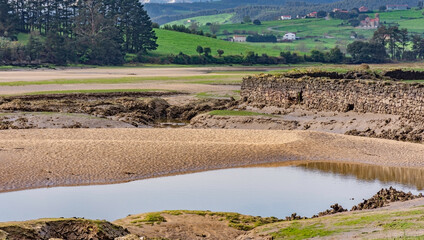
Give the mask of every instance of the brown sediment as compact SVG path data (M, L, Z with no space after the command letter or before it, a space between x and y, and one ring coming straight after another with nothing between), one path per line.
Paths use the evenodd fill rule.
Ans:
M297 131L247 130L182 129L48 129L44 130L8 130L0 132L0 192L32 188L71 185L101 184L114 183L170 175L259 164L292 161L321 161L363 163L386 166L424 168L424 145L377 139L373 139L324 133Z

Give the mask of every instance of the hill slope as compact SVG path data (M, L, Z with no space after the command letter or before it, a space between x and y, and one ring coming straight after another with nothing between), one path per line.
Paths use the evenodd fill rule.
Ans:
M197 54L196 49L197 46L210 47L213 55L217 55L216 50L221 49L225 51L224 55L243 55L247 53L245 52L253 51L260 54L265 53L276 56L279 55L279 49L273 49L271 45L264 48L259 45L250 46L252 45L230 42L221 40L197 35L183 33L172 31L165 30L161 29L155 29L158 38L157 42L159 46L157 50L153 51L152 54L160 55L175 54L182 52L189 55L193 55Z
M269 46L275 49L279 48L283 50L287 50L303 52L308 52L315 48L319 50L327 50L335 46L339 46L342 50L346 48L347 44L355 40L351 38L352 32L365 39L370 39L376 29L364 29L352 27L345 21L337 19L330 19L330 20L310 18L311 19L298 19L282 21L263 21L262 25L246 24L229 24L221 25L216 37L221 38L226 38L237 34L246 35L269 33L281 37L287 32L293 32L302 39L294 42L274 43L242 43L253 46ZM399 24L399 28L407 28L411 34L424 34L424 19L423 10L419 10L411 9L412 10L385 12L380 12L380 16L381 22L388 24ZM200 26L204 32L210 32L209 26ZM370 17L374 17L376 13L367 13Z
M232 22L231 20L234 14L228 13L222 13L224 14L220 14L205 16L201 16L192 18L188 18L171 22L166 24L172 25L176 24L177 25L184 25L188 26L192 23L190 22L195 22L199 24L200 25L204 25L207 23L227 24Z
M407 4L411 7L416 7L419 0L343 0L339 1L327 0L314 0L300 1L278 0L269 0L265 2L261 0L238 1L230 0L224 0L222 1L203 2L191 3L161 4L146 4L145 7L154 22L162 24L178 20L200 16L205 16L226 13L233 13L235 14L232 20L237 22L242 20L244 16L249 16L253 19L268 20L275 20L280 16L289 14L294 16L299 14L304 15L313 11L320 11L318 10L330 11L335 8L351 9L355 7L365 6L375 10L382 6L389 4Z

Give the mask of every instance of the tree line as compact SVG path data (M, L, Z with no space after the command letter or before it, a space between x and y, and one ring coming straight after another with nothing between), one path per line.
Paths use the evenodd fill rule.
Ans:
M152 27L152 23L143 6L138 0L107 0L103 1L97 0L0 0L0 58L3 63L21 64L37 62L60 64L72 63L95 64L122 64L126 53L145 53L149 50L157 49L156 37ZM16 42L18 33L31 34L26 45Z
M280 52L279 56L270 56L266 54L260 54L250 51L243 55L226 55L224 50L220 49L216 50L215 54L210 47L197 46L196 49L197 55L188 55L181 52L176 55L171 55L158 57L150 56L141 56L136 60L143 63L166 64L177 64L186 65L190 64L194 65L211 64L230 64L252 65L257 64L264 65L287 64L294 64L306 62L338 63L350 63L350 58L345 56L338 47L336 47L327 52L323 52L316 50L311 51L310 55L301 55L295 52L286 51Z
M353 63L377 63L386 62L390 59L400 61L415 61L424 59L424 38L419 34L411 35L409 34L407 29L399 29L397 26L387 27L383 25L376 30L372 38L368 41L356 41L348 45L347 52L351 55Z

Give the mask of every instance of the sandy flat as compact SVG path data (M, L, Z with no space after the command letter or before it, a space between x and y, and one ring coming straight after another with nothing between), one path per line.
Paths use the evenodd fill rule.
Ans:
M258 164L291 161L336 161L366 163L380 165L424 168L424 145L417 144L323 133L296 131L192 129L50 129L48 130L10 130L0 131L0 191L4 191L51 186L112 183L175 174Z

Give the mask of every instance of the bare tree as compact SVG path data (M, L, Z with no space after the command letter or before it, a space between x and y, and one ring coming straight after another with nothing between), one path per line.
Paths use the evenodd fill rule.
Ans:
M212 23L209 27L212 34L214 34L218 33L220 29L220 25L215 23L213 25Z

